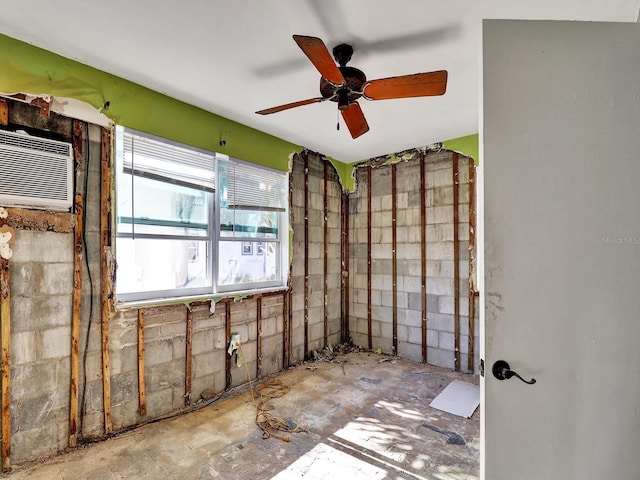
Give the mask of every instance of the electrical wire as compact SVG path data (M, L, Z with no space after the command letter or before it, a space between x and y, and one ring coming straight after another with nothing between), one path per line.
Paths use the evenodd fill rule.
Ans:
M87 228L86 224L87 212L88 182L90 167L90 144L88 136L88 126L85 122L84 127L84 153L85 161L83 162L85 170L84 181L83 202L84 206L83 211L83 254L88 274L89 288L90 292L89 299L89 315L87 331L83 354L83 381L81 405L78 431L82 439L83 433L83 422L86 410L87 373L87 360L93 314L93 305L94 287L88 255L87 240Z
M274 410L275 406L267 404L270 400L284 396L289 392L290 388L278 379L271 379L264 383L257 385L254 390L248 365L241 344L238 348L245 366L252 399L257 411L256 416L255 423L263 432L262 439L273 437L289 443L291 438L285 433L293 433L304 432L307 430L303 426L274 415L270 412Z

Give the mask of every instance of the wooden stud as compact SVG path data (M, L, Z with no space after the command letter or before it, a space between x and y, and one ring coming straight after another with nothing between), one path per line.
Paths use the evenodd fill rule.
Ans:
M341 323L341 342L346 343L350 341L349 308L349 220L349 196L345 191L342 195L342 219L343 221L341 249L342 266L341 291L342 308Z
M231 309L229 300L224 302L225 308L225 337L227 342L230 342L231 338ZM230 388L232 382L231 367L231 356L225 352L225 389Z
M0 125L4 126L8 125L9 118L8 111L8 103L5 99L0 99Z
M72 140L75 163L78 168L81 168L84 162L83 151L85 123L79 120L73 120L72 127L72 134L73 140ZM84 191L85 195L88 193Z
M391 196L392 231L392 326L393 348L393 354L398 356L398 314L397 310L398 306L397 297L397 239L397 184L396 176L397 164L391 164L391 184L392 192Z
M25 230L46 231L61 233L72 233L76 225L76 217L73 213L42 211L8 207L6 209L9 215L5 223L11 227Z
M329 238L328 219L329 215L328 196L328 169L329 165L327 161L323 161L324 169L323 207L324 219L323 223L324 231L324 235L323 239L324 243L323 271L324 277L324 316L323 320L324 332L324 346L328 345L329 328L328 315L328 303L329 305L328 292L329 283L328 276L328 248Z
M344 227L346 211L344 211L345 199L345 194L344 191L341 195L341 225L342 229L340 251L341 273L340 303L341 307L340 326L340 342L343 343L346 341L345 314L345 270L344 266L345 264L345 240L346 236Z
M8 472L11 468L11 376L10 353L10 273L8 260L0 257L0 331L1 355L1 367L2 387L1 398L2 436L1 444L2 456L2 472Z
M78 428L79 424L78 417L79 365L80 322L81 316L82 282L83 240L84 231L83 216L84 205L82 195L75 195L74 211L76 216L76 226L74 236L74 275L72 305L71 332L70 384L69 441L69 446L74 448L77 444Z
M256 311L257 329L256 352L257 361L256 368L256 379L261 378L262 374L262 326L262 296L258 296L256 300Z
M72 303L71 336L70 381L69 441L69 446L74 448L77 444L77 440L79 424L78 418L79 360L80 325L81 315L82 283L82 269L84 225L84 201L82 195L75 195L74 212L76 223L74 231L74 285ZM79 120L74 120L72 141L75 163L79 169L85 164L83 155L84 133L84 127L85 123Z
M186 354L185 359L186 363L185 368L185 390L184 401L186 407L191 403L192 375L192 350L193 328L193 313L191 305L187 305L186 320L186 337L185 344Z
M475 368L475 299L476 293L474 281L475 264L474 260L475 256L476 236L476 225L477 221L476 214L476 171L473 159L469 156L469 254L469 301L468 320L469 324L468 329L468 371L472 373Z
M371 290L372 284L372 257L371 253L372 245L371 231L372 217L372 197L371 192L372 168L369 164L367 167L367 245L367 328L368 348L370 351L373 347L372 332L372 294Z
M308 360L309 326L309 241L309 218L308 220L309 211L309 155L306 150L303 155L304 159L304 307L304 360Z
M41 97L38 97L33 99L30 103L30 105L36 106L40 108L40 116L44 118L45 118L49 117L50 113L50 106L51 108L50 102Z
M287 283L287 291L283 293L283 343L282 348L283 358L282 362L284 371L289 368L291 356L292 343L292 314L291 310L292 300L292 292L293 262L290 260ZM293 186L292 176L289 176L289 204L290 220L292 219L294 191Z
M428 359L427 348L427 329L428 325L427 296L427 249L426 230L427 226L426 221L426 180L425 157L424 151L420 151L420 214L421 236L421 300L422 310L421 314L422 354L422 362L426 364Z
M110 216L111 194L111 139L109 131L103 127L101 141L101 186L100 239L101 263L101 297L102 301L101 320L102 372L104 423L105 434L110 434L113 430L111 406L111 381L109 347L109 322L112 309L113 291L112 285L113 271L113 262L111 256L111 220Z
M458 154L454 152L452 155L452 171L453 193L453 219L454 253L453 257L454 265L454 352L455 354L454 367L456 371L460 370L460 310L459 306L460 298L460 286L459 249L459 181Z
M289 310L291 291L283 292L283 340L282 344L283 364L283 370L287 370L289 368L290 354L289 356L290 348L289 342L290 334L290 308Z
M142 308L138 309L137 328L138 340L137 344L138 362L138 381L139 403L139 415L146 416L147 412L146 392L145 373L145 337L144 333L145 325L145 310Z
M2 439L1 437L0 453L2 465L2 471L7 472L11 470L11 361L10 326L11 322L10 315L10 279L9 260L0 256L0 346L1 350L0 359L0 373L1 379L0 408ZM8 224L7 219L0 219L0 228ZM16 232L12 231L12 235Z

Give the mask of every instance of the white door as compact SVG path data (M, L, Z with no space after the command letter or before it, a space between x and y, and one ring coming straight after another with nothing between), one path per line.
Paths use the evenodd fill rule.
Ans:
M482 409L483 450L482 469L485 480L640 479L640 25L570 22L485 21L483 28L483 118L479 208L484 204L484 240L479 265L483 274L484 372ZM526 380L536 378L535 385L526 384L516 378L500 381L491 374L495 361L504 360Z

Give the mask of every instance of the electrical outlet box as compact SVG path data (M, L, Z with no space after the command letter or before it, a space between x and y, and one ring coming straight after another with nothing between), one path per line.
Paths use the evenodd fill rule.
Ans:
M238 333L232 333L228 348L228 354L231 355L239 348L240 344L240 338Z

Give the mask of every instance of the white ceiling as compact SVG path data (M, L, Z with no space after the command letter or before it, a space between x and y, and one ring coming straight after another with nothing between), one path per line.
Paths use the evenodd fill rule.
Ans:
M430 144L478 132L481 40L482 18L537 19L636 22L640 0L394 0L111 0L107 1L67 0L4 0L0 9L0 32L143 85L183 101L347 163ZM450 75L445 96L360 102L371 131L353 141L344 125L336 132L337 108L333 101L309 105L266 116L255 115L256 110L318 96L319 73L292 40L293 33L321 37L330 51L337 43L352 43L355 52L349 65L362 69L370 79L447 69Z

